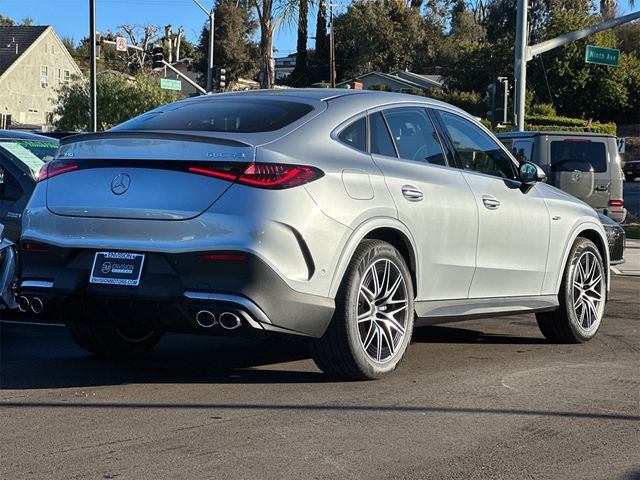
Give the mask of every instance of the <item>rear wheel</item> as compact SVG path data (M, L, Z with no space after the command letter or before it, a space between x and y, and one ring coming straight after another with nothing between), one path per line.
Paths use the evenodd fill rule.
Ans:
M560 307L556 311L537 314L537 320L541 331L548 340L560 343L576 343L588 341L595 336L600 326L604 312L606 296L606 275L605 266L599 251L593 242L585 238L578 238L572 247L564 274L559 296Z
M311 349L314 360L320 369L329 374L350 379L375 379L383 377L395 370L403 358L412 335L414 311L413 301L414 295L410 273L402 257L396 249L386 242L375 240L365 240L357 249L346 272L336 298L336 310L333 320L322 338L312 342Z
M120 321L102 317L102 315L85 311L75 311L68 314L67 326L73 338L80 347L92 353L103 356L133 356L142 354L150 350L159 342L163 335L162 331L155 330L134 321Z

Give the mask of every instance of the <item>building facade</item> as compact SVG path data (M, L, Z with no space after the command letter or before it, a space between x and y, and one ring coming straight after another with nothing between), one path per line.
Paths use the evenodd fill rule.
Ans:
M0 127L9 128L29 125L46 130L50 128L53 120L53 112L57 104L57 89L64 84L69 83L73 76L83 74L51 26L0 26Z

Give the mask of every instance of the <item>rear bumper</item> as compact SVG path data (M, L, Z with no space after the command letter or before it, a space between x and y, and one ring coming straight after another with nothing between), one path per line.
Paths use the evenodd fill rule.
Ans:
M131 311L139 311L137 321L172 331L199 333L218 333L217 329L200 327L195 318L199 311L208 310L217 316L225 312L232 312L244 319L243 324L252 329L315 337L322 336L331 319L335 306L333 299L295 291L287 285L281 277L259 258L249 255L242 261L210 261L199 259L196 253L172 254L153 252L137 252L145 254L145 261L139 287L93 284L88 281L96 250L72 249L50 246L47 252L23 252L23 272L19 294L28 298L37 296L55 310L62 311L66 308L79 308L89 304L94 308L122 308L128 304Z

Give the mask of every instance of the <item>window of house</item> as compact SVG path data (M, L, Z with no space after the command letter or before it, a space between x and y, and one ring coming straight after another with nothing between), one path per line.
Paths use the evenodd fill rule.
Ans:
M56 86L60 86L62 82L62 72L60 68L55 68L55 74L54 72L55 82Z
M48 87L48 67L44 64L41 68L40 78L41 86L44 88Z
M66 69L64 69L63 72L63 83L65 84L69 84L70 82L70 71Z

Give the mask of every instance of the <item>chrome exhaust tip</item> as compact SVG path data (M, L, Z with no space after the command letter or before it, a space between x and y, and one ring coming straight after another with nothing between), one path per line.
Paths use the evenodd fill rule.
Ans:
M40 314L44 309L44 304L42 300L38 297L34 297L31 302L31 311L35 314Z
M216 325L216 319L215 315L211 312L207 310L200 310L196 315L196 321L198 325L204 328L210 328Z
M225 329L229 330L233 330L239 328L242 324L240 317L234 313L230 312L225 312L220 315L219 320L220 325Z
M28 297L24 296L20 296L18 300L18 309L23 313L25 313L29 311L31 303Z

